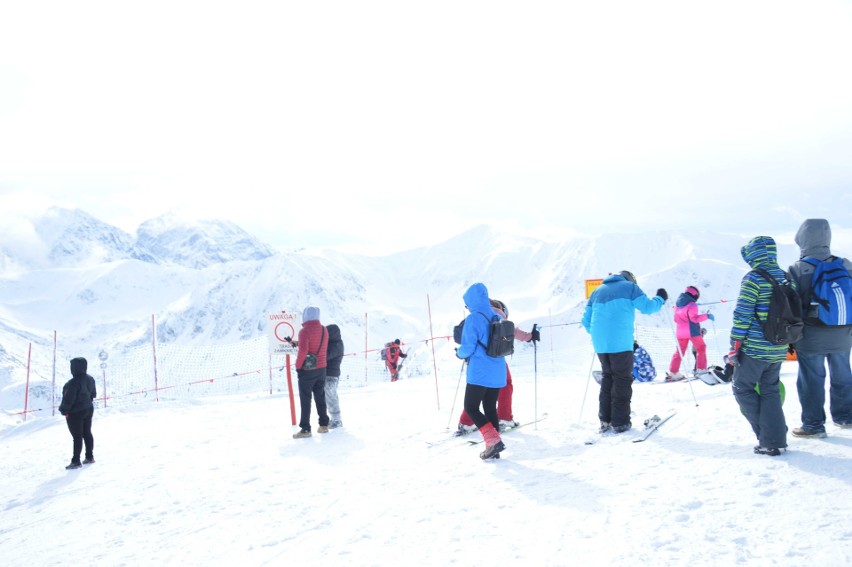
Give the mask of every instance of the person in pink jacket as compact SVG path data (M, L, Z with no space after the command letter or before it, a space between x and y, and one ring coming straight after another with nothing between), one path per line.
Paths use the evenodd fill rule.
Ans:
M706 345L702 336L700 323L707 320L714 320L714 316L710 313L699 314L696 302L700 295L699 290L694 286L688 286L684 292L677 298L674 319L676 326L676 336L678 347L672 357L669 370L666 376L666 381L680 380L685 377L680 372L682 357L691 341L695 351L696 363L696 372L706 370L707 366L706 353Z

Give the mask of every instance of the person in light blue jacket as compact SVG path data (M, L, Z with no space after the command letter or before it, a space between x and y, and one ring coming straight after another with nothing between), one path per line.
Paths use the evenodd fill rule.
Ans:
M630 419L630 407L632 396L632 371L634 363L634 323L636 310L648 315L659 312L668 297L666 290L659 287L655 297L650 298L637 286L635 276L628 270L606 277L600 286L590 296L583 314L582 325L590 333L593 345L601 364L602 372L599 400L599 416L602 433L611 429L616 433L627 431L632 427Z
M465 306L470 312L465 319L460 344L456 351L456 356L467 361L466 384L464 403L464 409L478 428L487 446L480 456L484 459L497 458L504 447L499 431L499 420L497 410L497 401L500 391L506 384L506 359L490 357L485 350L489 340L490 323L493 318L503 318L492 309L486 286L481 283L473 283L463 295Z

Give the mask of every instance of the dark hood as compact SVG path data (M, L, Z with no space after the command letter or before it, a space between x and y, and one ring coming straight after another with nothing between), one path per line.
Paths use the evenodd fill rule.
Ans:
M337 341L341 340L341 333L339 327L335 324L331 324L326 326L328 334L328 341Z
M72 376L86 375L87 371L87 359L80 357L70 360L70 369Z
M824 219L807 219L802 224L798 230L794 240L801 250L800 258L811 257L821 260L825 260L831 256L830 250L831 230L828 221Z
M682 292L678 297L676 301L676 307L683 307L687 305L692 302L696 301L694 297L688 293Z

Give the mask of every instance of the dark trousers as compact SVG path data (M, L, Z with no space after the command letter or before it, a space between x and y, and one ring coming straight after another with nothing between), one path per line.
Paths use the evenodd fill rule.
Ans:
M473 421L476 426L481 429L485 424L490 422L493 426L499 430L499 420L497 412L497 402L500 392L500 388L490 388L483 386L468 384L466 386L464 400L464 410ZM484 412L480 410L480 405L482 405Z
M80 463L80 457L83 446L85 442L85 456L88 460L93 458L93 449L94 443L91 430L94 408L69 414L66 418L66 422L73 439L73 451L72 462L76 463Z
M301 429L311 431L310 419L311 417L311 407L312 397L315 402L319 419L319 426L327 426L329 423L329 417L327 413L327 406L325 396L325 369L321 369L321 372L311 371L304 373L307 377L299 376L298 383L301 411L301 415L299 425Z
M767 448L787 448L786 436L787 427L780 394L780 376L781 362L773 363L752 358L741 352L738 356L739 365L735 367L732 390L741 411L751 426L761 446ZM759 386L759 393L754 389Z
M604 422L611 423L613 427L624 425L630 423L630 410L632 395L632 386L633 378L632 373L634 354L633 350L616 353L597 353L602 369L602 375L599 399L599 419Z

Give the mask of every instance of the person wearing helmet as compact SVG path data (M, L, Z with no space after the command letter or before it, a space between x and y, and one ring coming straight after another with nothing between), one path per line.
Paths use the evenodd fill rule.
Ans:
M582 319L582 325L591 336L592 343L601 364L601 379L598 414L601 432L611 431L619 433L629 430L632 426L630 419L634 357L634 331L635 311L648 315L659 312L668 297L666 290L660 287L651 299L640 289L633 274L626 270L603 279L603 283L589 297Z
M679 295L675 305L674 321L676 325L676 335L677 347L671 359L669 370L666 374L666 381L677 381L686 378L680 371L681 362L688 345L692 343L695 352L696 364L696 373L707 370L706 349L706 344L703 337L700 323L709 320L714 321L714 316L710 313L699 313L696 301L701 296L697 286L690 285Z

